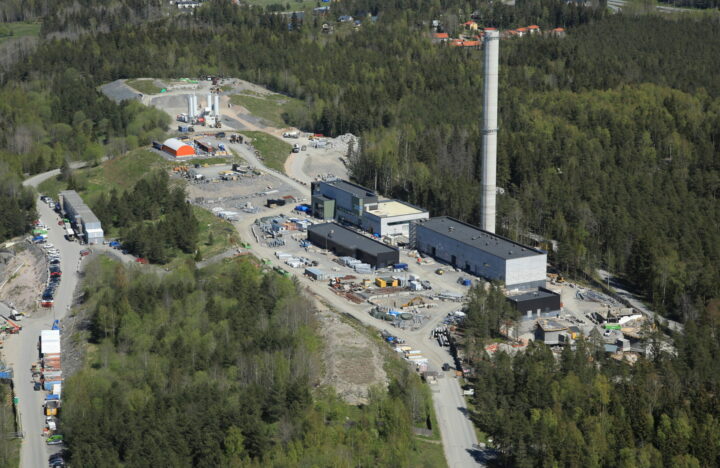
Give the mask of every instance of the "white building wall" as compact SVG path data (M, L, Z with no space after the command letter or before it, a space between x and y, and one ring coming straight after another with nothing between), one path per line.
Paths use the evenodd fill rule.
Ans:
M505 282L508 289L512 289L516 285L524 285L523 288L539 286L544 286L546 278L547 254L538 254L531 256L506 260L506 265Z
M426 212L418 213L407 215L381 218L365 211L362 221L362 228L373 233L378 233L382 236L393 235L400 235L409 236L409 223L415 220L428 219L430 215Z

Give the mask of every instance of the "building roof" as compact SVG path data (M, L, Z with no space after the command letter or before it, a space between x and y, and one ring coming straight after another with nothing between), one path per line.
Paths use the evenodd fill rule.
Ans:
M404 202L396 200L386 200L382 201L379 201L375 209L366 208L366 212L381 218L427 213L426 211Z
M540 328L545 332L552 332L563 331L568 329L568 325L558 320L550 319L540 319L537 323L539 328Z
M433 36L437 39L448 39L449 37L448 33L434 33Z
M508 300L513 302L518 303L541 298L554 298L559 296L558 294L551 291L543 288L539 288L538 290L531 291L520 294L508 296Z
M185 146L191 146L178 139L174 138L171 138L164 141L163 145L166 146L171 149L176 151Z
M92 223L100 223L100 221L88 206L84 202L77 192L73 190L60 191L60 194L65 202L71 205L76 214L80 216L85 224Z
M397 249L386 245L335 223L318 224L308 227L308 231L318 234L346 247L358 249L371 254L378 254L390 252L397 252Z
M545 253L537 249L523 245L501 236L462 222L450 217L437 217L429 219L417 221L417 225L472 247L479 249L504 260L514 259L534 256L539 255L545 255Z
M342 190L350 193L359 198L376 197L377 195L375 192L365 187L350 182L342 179L338 179L333 181L322 182L322 184L330 185Z

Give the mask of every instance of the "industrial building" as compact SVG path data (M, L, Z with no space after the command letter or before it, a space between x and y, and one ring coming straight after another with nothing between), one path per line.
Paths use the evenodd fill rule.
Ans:
M393 236L398 235L409 236L409 222L429 218L429 213L422 209L407 203L395 200L384 200L374 204L366 205L361 222L361 227L369 232L383 236Z
M570 344L580 336L580 331L578 327L571 325L563 320L555 319L540 319L537 323L537 327L535 331L535 337L537 341L541 341L548 345L559 345Z
M340 222L360 226L366 204L378 204L378 195L374 191L347 181L339 180L314 182L311 187L312 199L311 207L313 216L323 219L335 219Z
M562 305L560 295L552 291L545 288L538 288L537 290L529 291L518 294L508 296L508 300L516 309L521 314L522 318L527 318L544 316L557 315L561 309Z
M497 280L503 281L508 289L531 289L545 286L547 256L545 252L520 244L503 237L449 217L437 217L426 220L413 222L410 227L410 244L417 250L475 275L480 276L492 281Z
M165 141L162 146L162 150L171 155L175 157L187 157L195 155L195 151L193 147L179 140L174 138L170 138Z
M101 244L104 239L104 233L100 221L74 190L61 191L59 197L62 209L66 217L72 221L77 229L76 231L81 232L85 242L89 244Z
M399 263L399 250L374 240L340 225L336 223L324 223L308 227L308 240L316 246L320 248L332 251L335 255L352 257L377 268L381 268Z

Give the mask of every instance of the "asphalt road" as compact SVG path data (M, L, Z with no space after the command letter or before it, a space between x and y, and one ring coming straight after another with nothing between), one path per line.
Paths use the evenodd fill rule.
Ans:
M452 371L438 381L437 388L432 388L433 402L442 438L444 451L448 466L454 468L483 466L480 460L483 454L476 452L475 447L478 441L473 425L468 416L467 406L459 384ZM371 317L368 312L369 308L367 304L356 305L336 295L327 287L302 275L295 275L300 284L307 287L320 298L337 310L349 314L364 324L380 330L391 328L393 334L405 340L408 345L420 350L434 368L440 369L443 363L452 363L452 358L447 350L438 346L435 341L429 337L430 331L441 322L446 314L437 314L434 320L416 331L397 329L388 326L387 322ZM288 268L273 255L276 249L265 247L257 242L251 231L251 227L256 218L248 217L234 224L242 238L252 244L251 252L258 257L270 260L275 267ZM261 217L283 213L289 214L293 207L285 206L264 212L256 217ZM445 307L449 311L459 308L459 304L449 302Z
M16 395L19 399L18 408L24 437L21 447L20 468L38 468L47 466L49 456L60 449L60 446L47 446L42 433L44 426L43 404L45 392L33 390L31 364L38 361L37 344L41 330L51 328L54 319L63 319L70 307L78 281L79 252L84 247L76 242L69 242L64 239L63 230L56 224L60 217L44 203L38 201L37 208L40 218L48 227L48 241L59 249L61 260L62 278L54 299L54 309L40 309L25 318L21 323L23 327L19 334L10 336L6 341L4 352L6 361L14 368L14 382ZM58 174L60 170L53 170L25 180L23 185L36 187L40 183L48 178Z
M48 240L60 250L63 278L55 298L55 308L51 310L42 310L24 321L21 333L10 338L6 343L7 360L15 370L14 382L19 400L19 409L25 437L22 444L20 466L31 468L46 466L49 455L58 449L47 447L41 433L44 426L42 407L44 392L34 392L32 388L30 367L37 359L37 342L40 330L50 328L54 318L62 319L70 308L78 280L77 273L79 253L83 246L64 240L62 231L57 225L58 216L43 203L38 202L38 212L42 221L49 227ZM474 447L477 442L475 430L467 414L467 407L458 382L453 373L446 373L433 390L432 395L448 467L455 468L483 466ZM404 340L415 349L420 349L434 367L439 369L446 362L451 363L452 359L448 351L438 346L429 336L429 332L443 319L444 315L438 314L433 323L429 323L417 331L393 329L393 333ZM363 323L379 330L387 328L387 322L371 317L367 312L367 305L358 306L351 303L305 277L298 274L297 279L337 310L348 313ZM250 231L255 218L249 217L235 224L242 237L253 244L252 252L259 257L270 259L275 265L283 266L273 255L274 250L258 244ZM268 169L256 158L252 150L245 145L232 145L249 163L272 173L304 194L309 189L288 176ZM28 178L23 185L36 186L48 178L59 174L59 169ZM264 212L257 217L290 212L293 207L287 206ZM447 308L457 308L457 305L448 304Z

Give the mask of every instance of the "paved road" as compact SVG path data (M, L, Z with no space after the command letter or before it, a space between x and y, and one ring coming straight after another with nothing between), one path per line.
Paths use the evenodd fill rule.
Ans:
M21 447L20 468L36 468L45 467L50 454L58 450L57 446L48 447L42 435L44 420L42 407L45 393L33 391L31 365L38 360L37 342L41 330L51 328L54 318L61 319L65 316L73 301L73 297L78 281L77 269L79 264L81 245L75 242L69 242L64 239L63 230L56 224L60 217L44 203L38 202L37 208L40 218L48 227L48 241L56 246L60 252L63 276L55 296L55 307L51 309L40 309L22 321L23 330L17 335L13 335L6 340L4 352L6 361L14 368L14 382L16 394L19 399L18 406L22 428L25 435ZM29 178L23 184L27 186L36 186L43 181L58 174L60 170L54 170Z
M597 272L604 283L608 284L608 277L610 287L620 296L627 300L632 306L640 311L644 314L663 324L666 324L669 329L678 332L682 332L684 328L683 324L665 318L648 308L637 295L627 290L625 284L618 279L614 277L608 272L599 268Z
M466 403L457 380L453 377L453 373L446 373L445 378L439 379L438 388L433 388L433 401L442 437L444 450L448 466L452 468L482 466L476 459L479 454L473 450L477 440L473 425L468 416ZM393 334L405 340L408 345L420 350L435 368L440 369L443 363L452 363L452 358L447 350L438 346L435 341L429 337L430 330L438 325L444 317L445 313L458 308L457 303L446 303L439 310L434 309L435 319L417 331L392 329ZM388 328L388 322L371 317L368 312L369 308L367 304L355 305L333 293L330 289L319 284L302 275L296 275L297 280L304 286L308 286L313 293L337 310L350 314L361 322L380 330ZM252 245L251 252L257 256L271 261L274 266L287 267L274 256L275 249L266 247L257 242L251 231L251 227L256 218L248 217L234 224L243 240L249 241ZM258 217L284 213L289 214L292 208L287 206L273 209L258 215Z
M433 401L441 433L445 455L449 467L453 468L482 466L478 457L482 455L473 450L477 442L475 429L468 416L466 403L457 380L449 372L446 379L440 379L437 389L433 389ZM427 324L420 330L415 332L397 329L393 329L393 333L404 340L415 349L420 349L434 367L440 369L444 362L452 362L452 358L447 350L436 345L435 340L429 339L429 331L444 319L444 314L439 314L432 323ZM367 305L355 305L340 297L325 287L318 287L317 283L301 275L296 275L297 279L337 310L348 313L363 323L381 330L387 328L387 322L369 316ZM288 214L292 211L291 205L266 211L255 217L248 217L234 224L242 239L246 239L253 245L252 252L259 257L268 259L276 266L286 268L274 255L275 249L266 247L258 243L251 231L251 227L257 218L283 213ZM252 165L272 173L304 194L310 189L288 176L269 169L256 158L253 151L244 144L229 145ZM451 311L457 309L457 304L448 305Z

